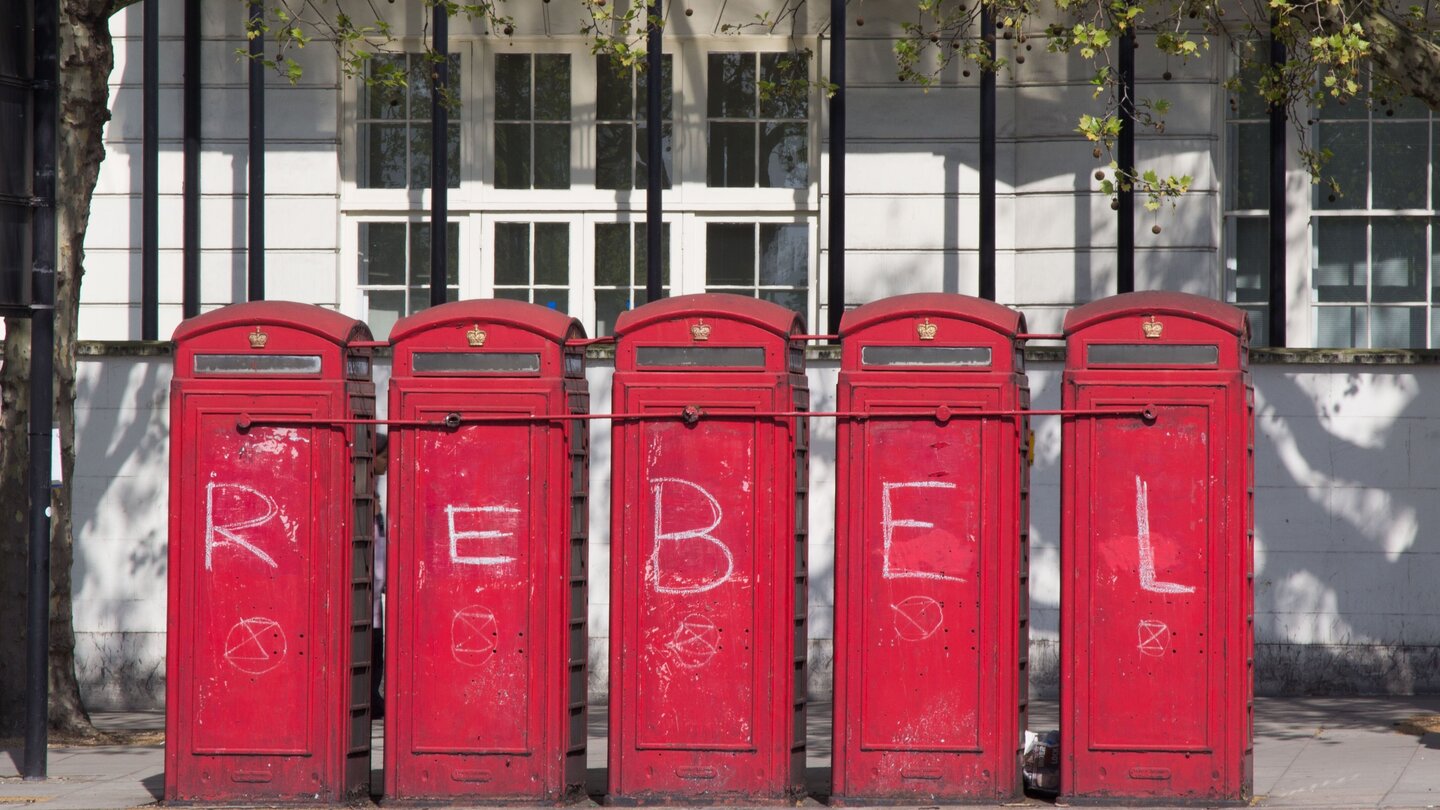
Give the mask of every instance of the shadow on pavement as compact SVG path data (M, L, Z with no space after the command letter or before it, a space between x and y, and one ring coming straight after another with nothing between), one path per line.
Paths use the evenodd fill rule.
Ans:
M158 802L164 798L164 788L165 786L164 771L144 778L140 781L142 785Z
M1294 740L1318 737L1326 730L1385 731L1402 733L1399 725L1420 716L1440 715L1440 696L1361 696L1271 699L1259 698L1264 707L1257 712L1255 720L1255 737L1273 740Z

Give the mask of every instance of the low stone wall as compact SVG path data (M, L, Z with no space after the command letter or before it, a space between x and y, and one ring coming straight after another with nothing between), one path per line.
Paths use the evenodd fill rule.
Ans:
M1261 695L1440 693L1440 456L1440 354L1427 352L1290 352L1255 352L1253 371L1257 391L1256 504L1256 688ZM75 620L79 673L86 702L100 709L154 708L163 702L166 607L169 356L164 344L84 344L79 381L76 499ZM1058 691L1060 423L1056 417L1036 417L1036 460L1032 470L1031 645L1032 695L1053 697ZM833 652L834 421L818 418L812 425L810 495L809 693L818 700L830 696ZM608 678L610 445L607 424L592 424L591 507L590 698L603 701ZM1058 408L1061 358L1056 350L1028 351L1034 408ZM833 349L811 355L812 409L833 409L837 368ZM594 411L609 410L610 361L592 351L590 378ZM380 391L389 372L379 363Z

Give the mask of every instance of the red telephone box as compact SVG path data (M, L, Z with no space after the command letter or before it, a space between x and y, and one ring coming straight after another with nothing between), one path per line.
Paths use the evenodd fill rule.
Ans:
M1028 406L1028 388L1016 336L1025 330L1022 314L989 301L953 294L912 294L885 299L846 313L840 327L843 348L838 393L839 411L865 414L865 418L839 419L836 522L833 798L838 801L902 803L967 800L1003 801L1020 793L1020 741L1026 724L1028 637L1028 473L1025 420L1016 415Z
M1179 293L1143 292L1116 296L1073 309L1064 321L1068 352L1062 392L1066 409L1147 409L1146 416L1070 416L1063 422L1061 791L1072 799L1243 801L1252 794L1253 600L1253 394L1247 366L1248 329L1243 311L1213 300Z
M392 329L393 360L389 412L395 421L388 488L387 683L391 686L385 736L385 794L393 800L559 800L583 790L586 743L587 543L588 423L544 417L588 412L583 348L565 343L585 337L579 321L542 306L507 300L470 300L441 305L401 320Z
M175 331L175 366L171 394L171 447L166 778L167 801L339 801L368 794L370 772L369 647L373 508L370 426L330 425L326 420L373 419L374 401L368 327L329 309L289 302L254 302L225 307L183 322Z
M656 301L620 315L616 325L616 370L613 386L613 478L611 587L609 793L618 802L789 799L803 794L805 724L807 419L793 414L809 409L802 344L791 339L804 329L797 313L766 301L726 294L701 294Z

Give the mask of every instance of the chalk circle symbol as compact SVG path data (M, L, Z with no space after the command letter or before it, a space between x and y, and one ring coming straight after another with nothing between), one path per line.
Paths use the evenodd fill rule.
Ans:
M669 642L665 645L672 653L677 663L684 667L694 669L708 664L716 655L719 649L719 630L710 618L697 614L689 614L681 620Z
M904 641L919 641L927 639L937 632L944 619L943 609L937 600L927 596L911 596L892 606L894 613L894 623L897 634Z
M265 617L252 617L239 620L228 632L223 656L228 663L246 673L257 675L266 673L278 666L283 660L287 652L287 641L282 627L275 620Z
M483 605L471 605L456 611L452 623L452 653L459 663L471 666L478 666L491 660L498 643L498 624L493 611Z

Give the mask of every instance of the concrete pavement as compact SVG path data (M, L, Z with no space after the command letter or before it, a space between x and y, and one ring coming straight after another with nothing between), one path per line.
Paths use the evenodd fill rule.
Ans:
M1397 732L1395 724L1418 715L1440 715L1440 696L1423 697L1265 698L1257 699L1255 729L1255 805L1269 807L1348 808L1422 808L1440 806L1440 733L1417 735ZM49 759L50 780L24 783L18 776L19 750L0 753L0 807L28 806L50 810L129 808L155 804L163 794L163 745L52 748ZM807 775L814 790L823 794L828 784L830 753L830 706L816 703L810 713ZM605 712L592 707L589 752L589 789L597 795L605 784ZM163 715L148 713L97 714L95 723L103 729L163 729ZM1056 727L1056 703L1038 700L1032 705L1031 728L1038 731ZM381 725L375 724L373 767L380 768L383 740ZM1047 802L1032 798L1017 803L1044 807ZM380 784L378 769L373 782Z

